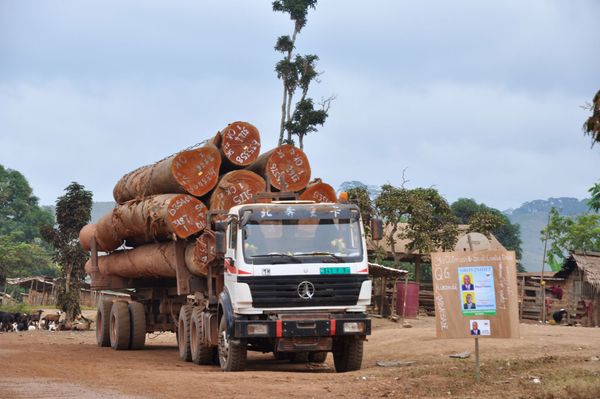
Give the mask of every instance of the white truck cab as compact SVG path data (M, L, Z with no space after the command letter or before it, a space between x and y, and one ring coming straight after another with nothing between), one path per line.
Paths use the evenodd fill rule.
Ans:
M333 352L336 371L349 371L359 369L362 361L363 342L370 333L371 327L366 311L371 299L371 282L369 278L365 235L358 207L352 204L316 203L305 201L280 201L269 203L255 203L233 207L228 213L226 223L224 260L224 288L219 298L218 310L219 324L219 359L223 370L239 370L244 366L247 349L274 353L275 357L295 360L324 361L328 352Z

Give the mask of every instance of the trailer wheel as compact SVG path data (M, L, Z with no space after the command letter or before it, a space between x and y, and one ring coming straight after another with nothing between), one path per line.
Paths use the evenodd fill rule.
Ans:
M219 337L218 341L219 361L222 371L243 371L245 367L247 355L247 342L243 339L234 339L228 336L226 318L223 316L220 322L218 331Z
M143 349L145 344L146 334L146 321L144 305L139 302L133 302L129 304L129 308L131 323L131 328L130 349L136 350L137 349Z
M122 301L117 301L112 304L110 316L110 343L112 348L116 350L125 350L129 348L130 340L130 321L129 308L127 303Z
M310 352L308 356L308 357L309 362L318 363L324 363L327 357L328 353L323 351L321 352Z
M190 343L190 325L192 310L192 305L185 305L180 308L177 333L178 335L178 342L180 359L184 361L188 362L192 360L191 356Z
M212 363L213 355L213 348L205 344L204 337L203 312L200 308L195 308L193 309L190 326L190 343L192 363L206 365Z
M357 336L348 336L344 337L340 337L335 340L333 350L334 364L337 372L345 372L358 370L361 368L363 353L363 340Z
M96 317L96 335L97 345L100 347L110 347L110 315L112 306L112 302L104 300L99 303L98 305Z

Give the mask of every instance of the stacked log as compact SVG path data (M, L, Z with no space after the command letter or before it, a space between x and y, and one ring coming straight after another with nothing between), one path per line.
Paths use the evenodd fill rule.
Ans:
M237 121L229 124L201 147L181 151L154 164L142 167L123 176L114 187L113 194L117 204L113 210L99 219L97 223L85 226L80 232L80 242L83 249L90 250L95 240L97 250L109 253L98 257L98 270L93 270L90 261L86 266L87 273L98 272L105 276L116 276L124 278L176 278L176 261L174 241L185 240L185 265L190 273L197 276L207 275L210 263L216 260L216 241L214 232L207 227L207 210L227 212L231 207L257 201L257 193L274 190L293 194L300 199L318 202L337 202L335 189L318 179L311 181L311 170L308 158L302 150L291 145L282 145L260 155L260 133L251 123Z
M316 179L308 184L307 188L300 194L299 199L302 200L314 201L318 203L326 203L331 202L335 203L337 199L336 193L332 186L326 183L323 183L321 179Z
M296 192L305 189L310 180L311 172L309 161L304 152L298 148L287 144L278 147L267 152L258 157L257 161L247 168L256 173L265 177L275 189L282 191L291 191Z
M218 181L219 171L221 163L221 155L216 146L208 145L204 147L180 152L157 163L140 168L122 177L116 185L113 191L114 200L120 204L130 200L142 198L150 195L168 193L187 193L197 196L203 196L212 190Z

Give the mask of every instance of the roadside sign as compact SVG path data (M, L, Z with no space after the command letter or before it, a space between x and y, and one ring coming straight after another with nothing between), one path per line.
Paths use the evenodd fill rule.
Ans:
M444 252L431 254L434 296L436 316L436 337L441 338L519 338L518 303L516 273L516 261L514 251L465 251L463 252Z

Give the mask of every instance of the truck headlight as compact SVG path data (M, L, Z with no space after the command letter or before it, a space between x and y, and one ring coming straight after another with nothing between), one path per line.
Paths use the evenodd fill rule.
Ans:
M345 322L343 326L343 329L344 333L361 333L365 331L365 324L362 322Z
M253 323L255 324L248 324L247 327L247 331L248 335L267 335L268 331L268 326L269 325L265 324Z

